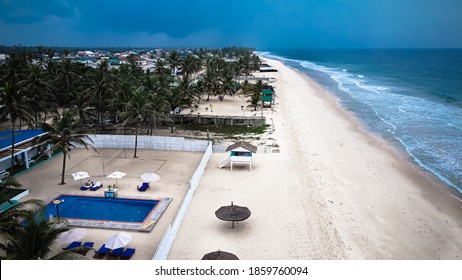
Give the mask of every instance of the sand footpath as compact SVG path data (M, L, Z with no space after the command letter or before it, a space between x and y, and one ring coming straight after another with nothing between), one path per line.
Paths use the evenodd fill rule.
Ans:
M462 259L462 211L460 202L449 195L444 186L412 165L384 142L365 133L351 115L340 108L335 99L319 85L308 78L276 61L268 60L269 64L279 69L277 73L259 73L255 74L276 78L275 86L278 97L272 109L265 109L264 113L268 124L274 124L274 133L265 135L253 144L275 143L279 145L280 153L256 154L252 172L245 166L232 170L228 167L219 170L218 161L227 157L223 152L213 154L189 208L168 259L199 259L207 252L221 250L232 252L242 259L454 259ZM249 219L238 223L233 230L231 224L217 219L213 213L221 206L231 203L248 207L253 212ZM213 104L213 114L262 114L250 110L240 111L243 99L226 97L222 102L213 98L198 109L201 113L210 114L204 107Z

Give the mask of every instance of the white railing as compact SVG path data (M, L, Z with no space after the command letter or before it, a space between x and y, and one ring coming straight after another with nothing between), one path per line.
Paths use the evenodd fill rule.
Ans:
M155 260L166 260L177 234L191 201L194 193L198 186L207 164L212 154L212 142L209 142L208 146L205 152L199 165L193 175L189 183L189 187L187 192L184 197L175 217L172 223L168 228L164 234L160 243L152 259Z

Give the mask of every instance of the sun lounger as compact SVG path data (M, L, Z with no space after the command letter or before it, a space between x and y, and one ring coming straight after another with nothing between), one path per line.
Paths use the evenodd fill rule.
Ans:
M86 242L77 250L77 254L78 253L84 256L85 256L90 249L93 248L94 244L94 242Z
M84 185L80 187L80 190L84 190L84 191L89 189L92 187L90 186Z
M91 191L95 191L102 187L102 183L100 182L96 182L94 186L90 188Z
M93 258L99 259L103 259L110 251L110 249L106 248L104 243L96 252L95 250L95 254Z
M76 248L82 245L82 242L74 241L65 248L62 249L64 250L68 250Z
M145 191L150 188L149 183L147 182L143 182L142 186L137 188L139 189L137 190L141 191Z
M132 257L136 250L137 249L131 248L127 248L120 257L120 260L128 260Z
M122 256L122 253L123 255L125 249L122 247L120 248L118 248L111 251L108 256L108 260L115 260Z

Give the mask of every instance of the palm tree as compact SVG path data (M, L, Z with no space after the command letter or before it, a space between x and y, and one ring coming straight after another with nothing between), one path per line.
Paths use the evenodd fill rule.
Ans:
M12 203L12 202L4 193L9 191L10 187L12 186L16 188L22 187L21 186L21 184L15 179L10 175L5 179L4 180L0 180L0 201L2 201L6 200L10 203Z
M38 121L40 114L40 112L47 111L47 109L55 107L52 101L53 97L51 87L44 75L45 74L43 70L39 65L33 64L28 64L28 75L25 79L18 83L19 85L24 91L26 95L29 106L33 110L35 127L36 129L38 126Z
M57 70L55 81L56 84L59 85L58 92L61 96L57 96L60 105L68 101L73 92L80 83L81 85L81 78L77 72L77 68L75 63L74 63L69 59L64 59L60 64L61 67Z
M0 232L1 240L0 247L6 254L6 259L22 260L57 259L82 259L82 257L73 251L64 251L54 256L49 257L50 252L58 237L63 233L71 229L63 224L47 220L42 217L37 217L37 210L43 209L43 203L35 200L31 200L21 204L14 206L2 213L0 220Z
M152 111L152 105L149 99L149 95L146 93L145 88L141 86L136 89L133 93L133 95L128 103L126 103L125 110L121 115L125 120L123 125L134 124L135 128L135 143L134 158L138 157L137 156L137 144L139 128L140 125L147 117Z
M62 114L62 116L57 112L56 112L51 125L47 123L42 123L42 128L48 133L41 137L40 141L46 140L53 145L51 149L52 154L54 151L63 152L63 159L61 179L60 185L65 184L64 178L65 174L67 156L69 156L72 149L76 147L75 144L84 146L87 150L89 146L94 147L84 140L87 140L92 143L92 140L88 137L89 130L83 126L83 120L77 117L78 115L74 109L65 109Z
M95 71L92 79L91 80L91 85L88 89L88 91L92 97L93 103L97 111L97 133L100 127L104 125L104 113L105 113L108 101L111 97L113 90L112 76L109 70L108 60L103 60Z
M18 118L25 117L30 117L29 113L31 110L27 102L26 103L25 95L18 86L17 84L12 84L6 81L5 88L0 93L0 98L3 102L3 105L0 109L0 119L9 116L11 123L11 149L10 174L13 174L14 163L15 139L15 125Z
M175 76L175 70L179 65L180 64L179 57L179 53L175 50L173 50L169 55L167 60L170 66L171 72L172 75Z

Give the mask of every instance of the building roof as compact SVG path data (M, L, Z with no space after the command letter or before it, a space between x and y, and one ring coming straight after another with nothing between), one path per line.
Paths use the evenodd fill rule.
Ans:
M227 147L226 152L233 150L237 148L243 148L254 153L256 153L258 148L255 146L249 143L244 141L241 141Z
M45 133L45 131L41 129L36 129L38 130L16 130L14 131L15 141L15 145L25 141L29 141L38 136L44 133ZM7 130L7 131L0 132L0 151L11 147L11 130Z

